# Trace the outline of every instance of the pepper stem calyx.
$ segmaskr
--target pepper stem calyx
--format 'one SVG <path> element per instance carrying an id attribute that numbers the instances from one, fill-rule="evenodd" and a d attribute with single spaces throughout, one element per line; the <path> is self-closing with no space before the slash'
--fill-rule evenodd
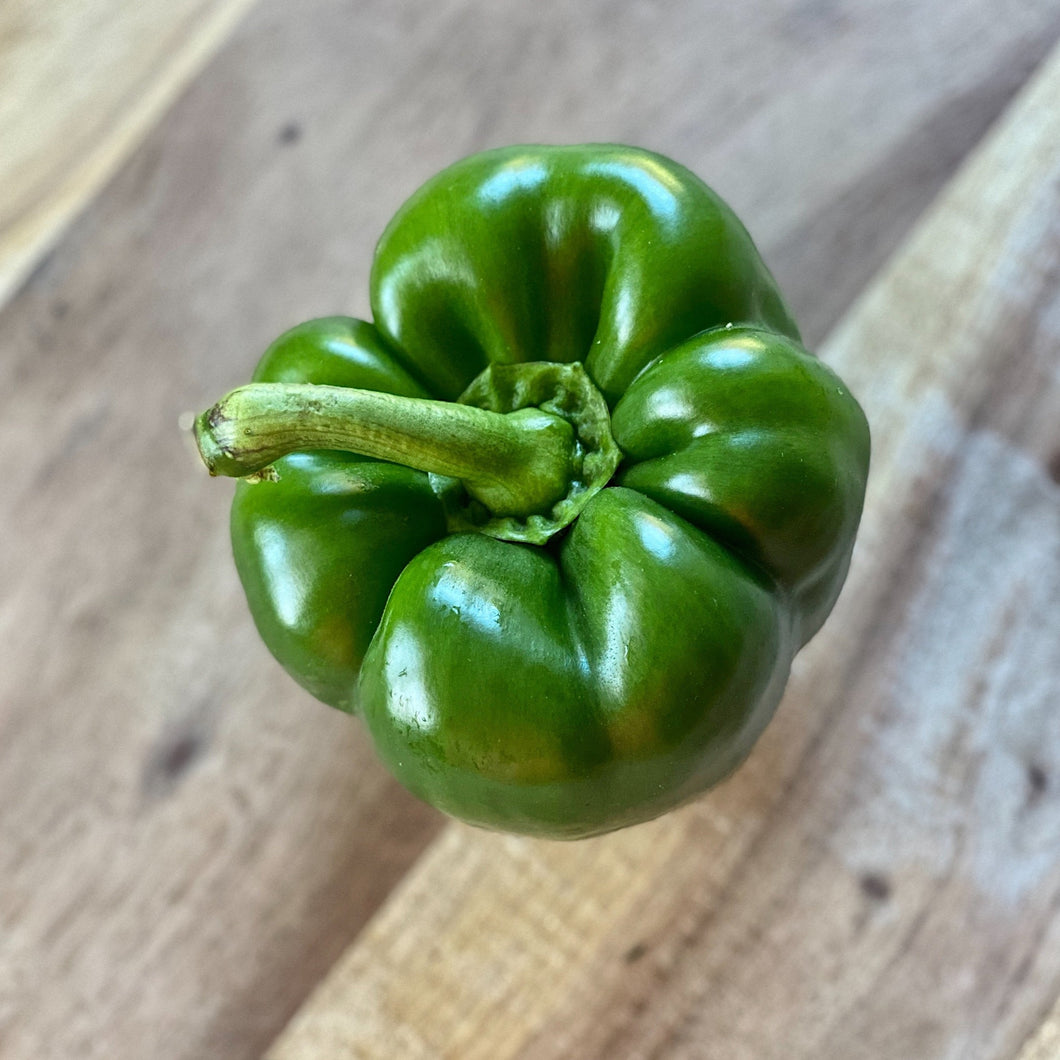
<path id="1" fill-rule="evenodd" d="M 456 403 L 405 397 L 381 392 L 310 384 L 256 383 L 236 388 L 195 420 L 194 433 L 203 460 L 211 474 L 245 478 L 258 476 L 280 457 L 301 450 L 343 450 L 428 472 L 446 504 L 452 529 L 471 529 L 508 540 L 542 543 L 573 520 L 592 494 L 608 482 L 621 457 L 610 431 L 610 417 L 604 400 L 580 364 L 539 362 L 491 367 L 476 378 Z"/>

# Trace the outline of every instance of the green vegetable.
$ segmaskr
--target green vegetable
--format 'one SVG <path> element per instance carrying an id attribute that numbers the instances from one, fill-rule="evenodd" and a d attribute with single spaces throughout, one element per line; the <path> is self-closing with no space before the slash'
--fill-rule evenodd
<path id="1" fill-rule="evenodd" d="M 285 333 L 267 350 L 253 378 L 200 417 L 195 432 L 210 471 L 240 477 L 231 516 L 235 560 L 259 631 L 276 658 L 313 696 L 364 718 L 382 760 L 411 791 L 446 812 L 485 827 L 557 838 L 579 838 L 650 819 L 702 793 L 738 766 L 768 722 L 784 688 L 793 655 L 822 625 L 844 582 L 862 506 L 869 459 L 869 432 L 862 410 L 840 380 L 799 344 L 799 334 L 745 228 L 719 198 L 687 169 L 657 155 L 625 146 L 512 147 L 467 158 L 427 182 L 398 212 L 378 244 L 371 277 L 372 323 L 346 318 L 316 319 Z"/>

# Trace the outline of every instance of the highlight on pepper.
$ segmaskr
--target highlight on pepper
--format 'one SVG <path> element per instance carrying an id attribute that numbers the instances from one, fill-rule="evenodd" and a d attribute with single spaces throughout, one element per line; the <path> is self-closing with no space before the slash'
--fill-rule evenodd
<path id="1" fill-rule="evenodd" d="M 196 418 L 195 437 L 210 473 L 237 477 L 230 524 L 235 562 L 256 626 L 274 657 L 312 696 L 362 718 L 383 761 L 409 790 L 448 814 L 487 828 L 560 839 L 587 837 L 654 818 L 700 795 L 738 767 L 775 712 L 795 654 L 825 622 L 845 580 L 864 498 L 871 446 L 866 416 L 840 379 L 801 345 L 798 330 L 747 231 L 721 199 L 691 171 L 655 153 L 618 145 L 509 147 L 468 157 L 429 180 L 401 207 L 378 241 L 370 279 L 371 322 L 342 316 L 311 320 L 287 331 L 266 350 L 251 380 Z"/>

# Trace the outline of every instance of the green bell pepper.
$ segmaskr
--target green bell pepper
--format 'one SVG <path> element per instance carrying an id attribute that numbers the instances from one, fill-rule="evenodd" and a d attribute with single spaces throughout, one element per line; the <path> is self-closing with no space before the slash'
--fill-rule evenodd
<path id="1" fill-rule="evenodd" d="M 258 630 L 275 657 L 314 697 L 363 717 L 381 758 L 406 787 L 439 809 L 480 826 L 547 837 L 577 839 L 654 818 L 714 786 L 743 760 L 775 711 L 794 655 L 826 619 L 844 582 L 863 502 L 870 448 L 866 417 L 838 377 L 800 345 L 798 330 L 744 227 L 718 196 L 688 170 L 656 154 L 619 145 L 496 149 L 461 161 L 430 180 L 401 207 L 377 246 L 370 282 L 373 323 L 342 317 L 312 320 L 285 333 L 266 352 L 253 378 L 198 418 L 195 435 L 210 471 L 239 477 L 231 523 L 235 560 Z"/>

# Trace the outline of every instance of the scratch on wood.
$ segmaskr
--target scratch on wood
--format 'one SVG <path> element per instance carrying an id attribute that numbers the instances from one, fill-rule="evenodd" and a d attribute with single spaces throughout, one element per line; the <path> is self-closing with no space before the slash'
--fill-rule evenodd
<path id="1" fill-rule="evenodd" d="M 141 788 L 145 795 L 157 797 L 172 789 L 202 756 L 208 745 L 208 737 L 200 726 L 186 724 L 177 730 L 169 733 L 161 740 L 145 764 Z"/>
<path id="2" fill-rule="evenodd" d="M 890 898 L 892 891 L 892 884 L 888 877 L 881 873 L 875 872 L 867 872 L 860 877 L 859 883 L 862 893 L 872 901 L 881 903 L 886 901 Z"/>

